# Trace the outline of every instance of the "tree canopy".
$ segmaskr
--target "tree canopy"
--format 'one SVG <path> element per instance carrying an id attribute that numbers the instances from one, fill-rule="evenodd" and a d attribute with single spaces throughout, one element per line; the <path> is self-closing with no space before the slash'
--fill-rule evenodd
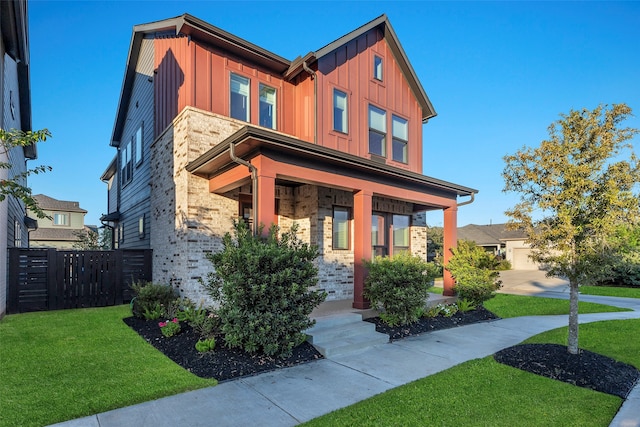
<path id="1" fill-rule="evenodd" d="M 629 141 L 639 133 L 638 129 L 621 126 L 631 115 L 631 110 L 626 104 L 615 104 L 610 107 L 600 105 L 593 110 L 583 109 L 570 111 L 548 127 L 549 137 L 536 148 L 524 147 L 513 154 L 504 157 L 506 165 L 502 174 L 505 181 L 504 191 L 519 193 L 521 201 L 505 213 L 511 218 L 510 226 L 526 231 L 534 259 L 546 266 L 550 275 L 568 278 L 571 289 L 571 303 L 569 352 L 577 352 L 577 292 L 579 284 L 594 284 L 606 274 L 606 263 L 601 262 L 610 249 L 607 242 L 620 224 L 637 224 L 640 220 L 640 197 L 637 192 L 640 181 L 640 166 Z"/>

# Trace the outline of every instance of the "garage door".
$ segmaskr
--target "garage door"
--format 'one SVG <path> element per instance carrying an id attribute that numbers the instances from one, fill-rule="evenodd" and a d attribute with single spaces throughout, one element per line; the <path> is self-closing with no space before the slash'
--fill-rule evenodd
<path id="1" fill-rule="evenodd" d="M 513 251 L 513 263 L 512 268 L 515 270 L 535 270 L 539 269 L 538 264 L 533 261 L 529 257 L 531 250 L 527 248 L 514 248 Z"/>

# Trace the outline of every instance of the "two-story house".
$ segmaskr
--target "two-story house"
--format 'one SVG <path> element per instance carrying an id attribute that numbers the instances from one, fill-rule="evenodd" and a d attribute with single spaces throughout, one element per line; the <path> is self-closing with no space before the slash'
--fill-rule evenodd
<path id="1" fill-rule="evenodd" d="M 29 48 L 27 2 L 20 0 L 0 1 L 0 95 L 3 99 L 0 103 L 0 128 L 7 130 L 15 129 L 25 131 L 31 130 L 31 103 L 29 69 Z M 8 248 L 19 247 L 26 247 L 28 242 L 28 228 L 35 226 L 35 221 L 27 218 L 24 203 L 13 197 L 8 197 L 0 203 L 0 318 L 6 313 Z M 16 147 L 8 151 L 0 148 L 0 162 L 11 165 L 10 169 L 0 167 L 0 180 L 19 178 L 26 170 L 26 160 L 37 158 L 36 145 Z M 24 178 L 20 184 L 25 185 Z"/>
<path id="2" fill-rule="evenodd" d="M 319 287 L 329 292 L 328 300 L 351 299 L 356 309 L 369 306 L 363 295 L 365 269 L 362 261 L 376 255 L 388 255 L 407 250 L 426 258 L 426 210 L 443 211 L 445 254 L 456 243 L 458 196 L 473 196 L 477 190 L 422 175 L 422 125 L 437 115 L 385 14 L 323 47 L 290 61 L 187 14 L 134 27 L 111 143 L 118 151 L 115 162 L 102 177 L 107 182 L 117 181 L 117 193 L 109 198 L 116 201 L 102 220 L 112 225 L 121 248 L 146 247 L 153 249 L 153 281 L 172 283 L 184 294 L 196 300 L 203 294 L 198 280 L 213 268 L 206 258 L 207 253 L 222 249 L 221 237 L 232 229 L 232 220 L 242 217 L 254 225 L 275 223 L 285 229 L 297 222 L 301 239 L 319 246 Z M 451 294 L 452 280 L 445 276 L 445 292 Z"/>
<path id="3" fill-rule="evenodd" d="M 88 233 L 88 229 L 84 223 L 84 218 L 87 212 L 79 206 L 79 202 L 75 201 L 66 201 L 58 200 L 42 194 L 38 194 L 33 197 L 47 216 L 47 218 L 38 219 L 38 228 L 29 233 L 29 247 L 36 248 L 74 249 L 74 245 L 79 239 L 79 233 Z M 35 217 L 35 212 L 30 215 Z"/>

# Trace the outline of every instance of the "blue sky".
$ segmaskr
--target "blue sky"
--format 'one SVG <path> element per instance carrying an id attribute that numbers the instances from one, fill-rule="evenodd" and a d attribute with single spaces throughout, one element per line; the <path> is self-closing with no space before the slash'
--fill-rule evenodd
<path id="1" fill-rule="evenodd" d="M 480 190 L 475 203 L 459 208 L 458 225 L 506 222 L 504 211 L 514 205 L 518 196 L 503 193 L 503 156 L 526 146 L 536 146 L 548 136 L 547 126 L 571 109 L 594 108 L 599 104 L 626 103 L 640 116 L 640 2 L 492 2 L 342 1 L 338 2 L 106 1 L 29 1 L 31 57 L 31 82 L 34 129 L 49 128 L 54 137 L 38 147 L 39 158 L 29 165 L 52 165 L 53 172 L 29 178 L 34 194 L 42 193 L 58 199 L 77 201 L 86 211 L 85 224 L 99 224 L 99 216 L 106 212 L 106 185 L 99 179 L 116 152 L 109 146 L 133 25 L 174 17 L 186 12 L 290 60 L 321 47 L 382 14 L 386 13 L 438 115 L 423 127 L 424 174 Z M 430 225 L 442 225 L 442 214 L 429 214 Z M 640 121 L 636 116 L 625 124 L 640 128 Z"/>

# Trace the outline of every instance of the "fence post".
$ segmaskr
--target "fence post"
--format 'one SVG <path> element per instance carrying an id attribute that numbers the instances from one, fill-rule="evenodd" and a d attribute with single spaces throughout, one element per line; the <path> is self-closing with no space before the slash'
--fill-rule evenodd
<path id="1" fill-rule="evenodd" d="M 115 274 L 114 282 L 115 304 L 119 305 L 123 303 L 123 289 L 125 285 L 123 282 L 123 249 L 118 249 L 114 251 L 114 261 L 115 266 L 114 270 Z"/>
<path id="2" fill-rule="evenodd" d="M 49 248 L 47 252 L 47 305 L 49 310 L 53 310 L 61 308 L 64 308 L 64 289 L 63 282 L 58 283 L 59 279 L 58 274 L 62 272 L 63 268 L 58 268 L 58 260 L 56 248 Z"/>

